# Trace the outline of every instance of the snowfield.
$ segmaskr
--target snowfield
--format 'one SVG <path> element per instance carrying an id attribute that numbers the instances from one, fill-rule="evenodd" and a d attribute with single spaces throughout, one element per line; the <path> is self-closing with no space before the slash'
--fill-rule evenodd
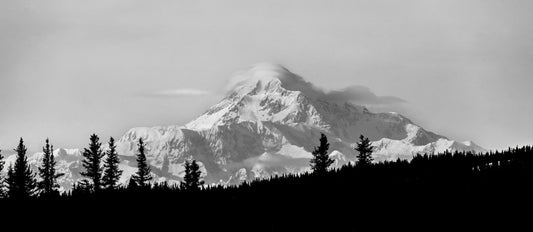
<path id="1" fill-rule="evenodd" d="M 485 150 L 472 142 L 457 142 L 426 130 L 398 113 L 372 113 L 367 108 L 347 102 L 329 101 L 325 92 L 280 65 L 266 64 L 259 64 L 236 74 L 235 82 L 225 98 L 195 119 L 183 126 L 153 127 L 131 128 L 117 142 L 117 150 L 122 161 L 120 168 L 124 171 L 121 181 L 125 185 L 136 169 L 135 157 L 138 139 L 143 138 L 146 142 L 148 150 L 147 157 L 157 181 L 168 181 L 176 184 L 182 179 L 184 161 L 191 157 L 199 161 L 207 184 L 217 183 L 230 184 L 289 172 L 295 173 L 308 171 L 311 152 L 318 143 L 320 133 L 325 133 L 330 143 L 331 157 L 335 158 L 335 166 L 339 166 L 355 161 L 356 152 L 352 149 L 361 134 L 371 139 L 375 147 L 374 160 L 378 161 L 402 159 L 409 159 L 419 152 L 431 154 L 448 150 L 471 150 L 480 152 Z M 58 171 L 67 174 L 59 180 L 63 190 L 67 190 L 80 178 L 81 164 L 81 154 L 79 149 L 59 149 L 53 152 L 58 162 Z M 39 153 L 28 157 L 32 164 L 36 164 L 43 155 Z M 13 155 L 7 158 L 7 166 L 15 160 Z"/>

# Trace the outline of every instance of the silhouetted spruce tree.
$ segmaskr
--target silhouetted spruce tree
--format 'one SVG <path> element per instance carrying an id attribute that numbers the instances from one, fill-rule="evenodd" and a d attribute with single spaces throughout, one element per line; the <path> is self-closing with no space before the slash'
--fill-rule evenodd
<path id="1" fill-rule="evenodd" d="M 134 179 L 139 187 L 144 188 L 149 186 L 149 181 L 152 180 L 151 171 L 151 170 L 147 163 L 145 152 L 145 145 L 142 139 L 143 138 L 140 138 L 138 144 L 137 163 L 138 169 L 134 177 Z"/>
<path id="2" fill-rule="evenodd" d="M 0 198 L 4 198 L 6 197 L 5 186 L 5 179 L 3 175 L 2 171 L 4 168 L 5 163 L 3 155 L 1 153 L 1 149 L 0 152 Z"/>
<path id="3" fill-rule="evenodd" d="M 204 183 L 204 182 L 201 178 L 201 171 L 199 166 L 195 160 L 190 161 L 189 160 L 185 161 L 185 173 L 184 180 L 181 184 L 181 188 L 185 190 L 192 191 L 196 191 L 200 190 L 200 188 Z"/>
<path id="4" fill-rule="evenodd" d="M 135 176 L 131 176 L 127 186 L 127 190 L 132 191 L 130 190 L 135 190 L 139 187 L 138 186 L 136 182 Z"/>
<path id="5" fill-rule="evenodd" d="M 102 179 L 104 185 L 106 189 L 111 190 L 116 189 L 118 182 L 123 171 L 119 169 L 118 165 L 119 165 L 120 161 L 118 155 L 116 151 L 116 147 L 113 136 L 111 137 L 108 144 L 110 149 L 107 152 L 107 156 L 104 162 L 104 175 Z"/>
<path id="6" fill-rule="evenodd" d="M 56 163 L 55 159 L 53 155 L 53 146 L 49 143 L 49 139 L 46 139 L 46 143 L 43 149 L 43 157 L 41 167 L 38 168 L 41 179 L 38 183 L 38 187 L 40 191 L 41 196 L 45 196 L 49 197 L 50 196 L 59 195 L 58 188 L 60 187 L 56 179 L 64 175 L 65 174 L 60 174 L 56 173 L 56 168 L 55 170 Z"/>
<path id="7" fill-rule="evenodd" d="M 92 184 L 87 179 L 84 179 L 77 181 L 73 186 L 71 193 L 71 196 L 76 197 L 81 197 L 90 195 L 93 190 L 92 188 Z"/>
<path id="8" fill-rule="evenodd" d="M 96 134 L 92 134 L 90 138 L 89 149 L 85 148 L 83 154 L 84 159 L 82 162 L 84 169 L 85 167 L 85 172 L 79 173 L 83 176 L 91 180 L 92 182 L 92 190 L 96 192 L 101 189 L 102 167 L 100 166 L 102 157 L 105 156 L 101 148 L 101 143 L 99 142 L 99 138 Z"/>
<path id="9" fill-rule="evenodd" d="M 326 136 L 322 133 L 321 136 L 320 141 L 320 145 L 316 147 L 312 153 L 313 157 L 310 162 L 313 173 L 318 174 L 323 174 L 327 172 L 329 167 L 330 166 L 334 163 L 333 159 L 330 158 L 328 154 L 329 144 Z"/>
<path id="10" fill-rule="evenodd" d="M 15 182 L 13 165 L 11 163 L 8 168 L 7 175 L 7 177 L 4 183 L 7 185 L 7 189 L 6 196 L 9 197 L 13 196 L 13 198 L 15 193 L 14 190 L 9 186 L 15 186 L 16 184 Z"/>
<path id="11" fill-rule="evenodd" d="M 363 135 L 360 135 L 360 140 L 357 144 L 357 146 L 353 149 L 359 152 L 359 154 L 355 157 L 357 157 L 357 161 L 356 166 L 367 166 L 371 164 L 373 160 L 372 156 L 373 150 L 373 148 L 369 139 L 364 137 Z"/>
<path id="12" fill-rule="evenodd" d="M 25 146 L 22 138 L 21 138 L 18 146 L 15 150 L 17 153 L 17 157 L 14 166 L 10 166 L 8 173 L 8 194 L 10 198 L 17 199 L 26 199 L 34 196 L 36 189 L 36 185 L 35 176 L 30 167 L 27 160 L 26 153 L 27 150 Z"/>

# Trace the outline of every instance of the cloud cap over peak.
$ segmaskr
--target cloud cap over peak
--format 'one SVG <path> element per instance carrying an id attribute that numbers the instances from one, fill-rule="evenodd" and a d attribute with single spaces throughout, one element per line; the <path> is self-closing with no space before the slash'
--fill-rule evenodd
<path id="1" fill-rule="evenodd" d="M 244 85 L 255 87 L 258 82 L 280 81 L 282 86 L 286 89 L 294 91 L 299 91 L 308 97 L 342 104 L 348 102 L 360 105 L 375 106 L 386 106 L 406 103 L 406 101 L 398 97 L 392 96 L 379 96 L 372 92 L 370 88 L 360 85 L 353 85 L 337 90 L 326 90 L 313 84 L 297 74 L 292 72 L 284 66 L 279 64 L 263 62 L 251 66 L 247 69 L 236 72 L 229 81 L 227 88 L 229 92 Z"/>

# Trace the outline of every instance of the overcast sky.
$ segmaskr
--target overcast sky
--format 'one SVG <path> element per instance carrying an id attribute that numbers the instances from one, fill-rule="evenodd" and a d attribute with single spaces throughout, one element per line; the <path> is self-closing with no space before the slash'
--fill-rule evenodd
<path id="1" fill-rule="evenodd" d="M 500 148 L 533 142 L 533 90 L 533 26 L 533 1 L 499 1 L 482 0 L 410 1 L 300 0 L 185 1 L 103 0 L 80 1 L 70 0 L 0 0 L 0 148 L 11 149 L 15 147 L 20 136 L 25 137 L 32 152 L 39 150 L 47 136 L 58 147 L 84 147 L 88 142 L 89 134 L 95 132 L 106 139 L 110 136 L 119 137 L 130 127 L 143 126 L 183 124 L 197 116 L 223 96 L 227 82 L 232 73 L 256 63 L 266 61 L 279 63 L 317 85 L 332 90 L 354 85 L 366 86 L 377 95 L 393 96 L 406 102 L 382 106 L 370 106 L 377 110 L 397 110 L 427 129 L 457 140 L 472 140 L 487 148 Z"/>

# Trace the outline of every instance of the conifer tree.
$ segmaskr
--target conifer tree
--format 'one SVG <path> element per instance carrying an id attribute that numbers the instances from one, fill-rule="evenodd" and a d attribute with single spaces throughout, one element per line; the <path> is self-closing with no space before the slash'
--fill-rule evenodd
<path id="1" fill-rule="evenodd" d="M 90 183 L 88 179 L 84 179 L 80 180 L 75 183 L 74 184 L 71 192 L 71 196 L 76 196 L 74 197 L 82 196 L 86 196 L 90 195 L 93 190 L 92 188 L 92 184 Z"/>
<path id="2" fill-rule="evenodd" d="M 119 169 L 120 160 L 116 151 L 116 147 L 115 142 L 113 137 L 111 137 L 108 144 L 110 149 L 107 152 L 107 156 L 104 162 L 104 175 L 102 179 L 104 185 L 106 189 L 111 190 L 116 189 L 118 182 L 123 171 Z"/>
<path id="3" fill-rule="evenodd" d="M 142 188 L 150 186 L 149 185 L 149 181 L 152 180 L 151 171 L 150 167 L 147 163 L 145 151 L 145 146 L 144 141 L 140 137 L 138 144 L 137 163 L 138 169 L 134 177 L 133 177 L 136 182 L 137 185 Z"/>
<path id="4" fill-rule="evenodd" d="M 131 176 L 127 186 L 127 190 L 135 190 L 139 187 L 138 186 L 136 182 L 135 176 Z"/>
<path id="5" fill-rule="evenodd" d="M 6 177 L 5 184 L 7 185 L 7 189 L 6 196 L 11 198 L 14 197 L 15 197 L 15 192 L 14 187 L 12 188 L 10 187 L 16 185 L 14 175 L 15 175 L 14 172 L 13 166 L 11 163 L 8 168 L 7 175 L 7 179 Z"/>
<path id="6" fill-rule="evenodd" d="M 89 148 L 85 148 L 83 154 L 84 159 L 82 162 L 84 169 L 85 167 L 85 172 L 79 173 L 83 176 L 91 180 L 92 182 L 92 188 L 95 192 L 101 189 L 101 184 L 102 173 L 101 160 L 104 154 L 101 148 L 101 143 L 99 142 L 99 138 L 96 134 L 92 134 L 90 138 Z"/>
<path id="7" fill-rule="evenodd" d="M 15 150 L 17 153 L 17 157 L 14 166 L 10 166 L 8 173 L 8 178 L 7 182 L 9 186 L 8 187 L 8 194 L 10 198 L 17 199 L 26 199 L 34 196 L 36 189 L 36 185 L 35 176 L 30 167 L 28 163 L 26 155 L 27 149 L 24 144 L 23 138 L 21 138 L 18 146 Z"/>
<path id="8" fill-rule="evenodd" d="M 5 179 L 2 172 L 4 168 L 5 163 L 3 155 L 1 153 L 1 149 L 0 151 L 0 198 L 4 198 L 6 196 L 5 189 Z"/>
<path id="9" fill-rule="evenodd" d="M 191 161 L 187 160 L 186 162 L 185 160 L 185 173 L 184 180 L 181 184 L 181 188 L 185 190 L 191 191 L 195 191 L 200 190 L 200 188 L 204 183 L 204 182 L 201 178 L 201 171 L 199 166 L 196 161 L 197 160 L 193 160 Z"/>
<path id="10" fill-rule="evenodd" d="M 371 144 L 370 140 L 362 135 L 361 134 L 360 139 L 360 140 L 357 144 L 357 146 L 353 149 L 359 152 L 357 156 L 357 161 L 356 166 L 367 166 L 371 164 L 373 160 L 372 156 L 373 150 L 374 149 Z"/>
<path id="11" fill-rule="evenodd" d="M 326 136 L 322 133 L 321 136 L 320 141 L 320 145 L 316 147 L 312 153 L 313 157 L 310 162 L 313 173 L 318 174 L 323 174 L 327 172 L 330 165 L 331 166 L 332 165 L 334 161 L 330 158 L 328 154 L 329 144 Z"/>
<path id="12" fill-rule="evenodd" d="M 56 168 L 55 170 L 56 163 L 55 159 L 53 155 L 53 146 L 49 143 L 49 139 L 46 139 L 46 143 L 43 149 L 43 157 L 41 167 L 38 168 L 39 172 L 39 176 L 41 177 L 41 181 L 37 184 L 41 195 L 46 196 L 59 195 L 58 188 L 60 187 L 56 179 L 64 175 L 65 174 L 60 174 L 56 173 Z"/>

